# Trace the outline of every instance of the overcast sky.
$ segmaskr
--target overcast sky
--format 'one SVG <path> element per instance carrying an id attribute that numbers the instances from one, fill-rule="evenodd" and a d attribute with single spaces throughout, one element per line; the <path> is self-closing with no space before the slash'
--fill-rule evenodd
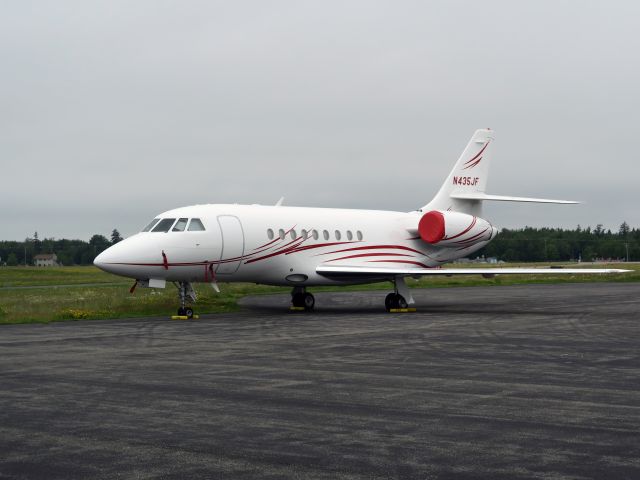
<path id="1" fill-rule="evenodd" d="M 115 226 L 125 237 L 136 232 L 158 213 L 171 208 L 198 203 L 274 203 L 283 195 L 287 205 L 414 210 L 432 198 L 475 129 L 489 126 L 497 132 L 487 193 L 584 200 L 581 206 L 487 204 L 486 215 L 495 225 L 508 227 L 597 225 L 615 229 L 624 220 L 640 228 L 640 119 L 640 1 L 508 1 L 314 1 L 28 1 L 3 1 L 0 19 L 0 238 L 21 240 L 37 231 L 41 237 L 89 239 L 94 232 L 108 235 Z"/>

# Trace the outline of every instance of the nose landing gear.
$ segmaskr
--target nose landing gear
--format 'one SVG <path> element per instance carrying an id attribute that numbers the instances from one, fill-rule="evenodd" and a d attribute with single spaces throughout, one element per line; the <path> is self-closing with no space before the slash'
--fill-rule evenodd
<path id="1" fill-rule="evenodd" d="M 197 299 L 197 295 L 190 282 L 184 282 L 180 281 L 176 286 L 178 289 L 178 295 L 180 303 L 180 307 L 178 308 L 177 315 L 181 317 L 186 317 L 190 319 L 194 317 L 194 312 L 192 307 L 186 306 L 187 300 L 191 302 L 191 303 L 195 303 Z"/>
<path id="2" fill-rule="evenodd" d="M 315 298 L 311 293 L 307 292 L 305 287 L 294 287 L 291 294 L 292 296 L 291 305 L 292 303 L 292 309 L 299 310 L 297 309 L 302 309 L 306 311 L 310 311 L 313 310 L 315 303 Z"/>

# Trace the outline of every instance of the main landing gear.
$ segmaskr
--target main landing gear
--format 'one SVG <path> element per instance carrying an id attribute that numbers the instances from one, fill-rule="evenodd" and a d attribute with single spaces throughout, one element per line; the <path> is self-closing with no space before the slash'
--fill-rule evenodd
<path id="1" fill-rule="evenodd" d="M 388 312 L 394 309 L 404 309 L 408 308 L 408 304 L 405 298 L 401 294 L 394 292 L 388 294 L 385 299 L 385 307 Z"/>
<path id="2" fill-rule="evenodd" d="M 291 301 L 293 309 L 304 309 L 305 311 L 309 311 L 313 310 L 315 303 L 315 298 L 311 293 L 307 292 L 305 287 L 294 287 L 291 293 L 292 299 Z"/>
<path id="3" fill-rule="evenodd" d="M 394 287 L 394 292 L 388 294 L 385 299 L 385 307 L 388 312 L 395 310 L 403 310 L 408 308 L 409 304 L 415 303 L 410 291 L 405 282 L 404 277 L 396 277 L 393 279 Z"/>
<path id="4" fill-rule="evenodd" d="M 178 289 L 178 295 L 180 303 L 177 313 L 178 316 L 185 316 L 190 319 L 193 318 L 194 314 L 193 308 L 189 306 L 186 306 L 187 301 L 194 303 L 197 299 L 197 295 L 190 282 L 186 282 L 180 281 L 176 286 Z"/>

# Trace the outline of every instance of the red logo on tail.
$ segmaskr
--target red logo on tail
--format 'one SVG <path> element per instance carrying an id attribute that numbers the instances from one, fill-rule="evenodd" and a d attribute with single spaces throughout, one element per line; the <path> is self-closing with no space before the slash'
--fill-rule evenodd
<path id="1" fill-rule="evenodd" d="M 481 162 L 482 158 L 482 154 L 488 146 L 490 142 L 489 140 L 480 151 L 473 157 L 463 164 L 465 165 L 463 169 L 467 169 L 472 168 L 479 164 Z"/>

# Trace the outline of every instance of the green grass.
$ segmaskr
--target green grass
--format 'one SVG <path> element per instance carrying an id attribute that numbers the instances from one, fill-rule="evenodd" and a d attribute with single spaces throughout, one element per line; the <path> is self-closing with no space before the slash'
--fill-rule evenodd
<path id="1" fill-rule="evenodd" d="M 129 282 L 121 285 L 101 285 L 79 286 L 60 288 L 50 287 L 0 290 L 0 323 L 47 323 L 53 321 L 136 317 L 175 314 L 177 307 L 177 290 L 170 284 L 164 289 L 150 289 L 138 288 L 133 295 L 129 293 Z M 198 313 L 211 313 L 231 311 L 237 309 L 237 299 L 250 294 L 285 292 L 289 289 L 241 283 L 241 284 L 222 284 L 222 294 L 215 293 L 209 285 L 198 284 L 194 286 L 199 296 L 197 306 Z"/>
<path id="2" fill-rule="evenodd" d="M 114 283 L 131 284 L 134 282 L 122 277 L 118 277 L 100 270 L 92 266 L 76 266 L 72 267 L 1 267 L 0 270 L 0 288 L 18 287 L 25 286 L 49 286 L 70 285 L 103 283 Z"/>
<path id="3" fill-rule="evenodd" d="M 92 266 L 82 267 L 42 268 L 28 267 L 0 267 L 0 293 L 0 324 L 17 323 L 47 323 L 53 321 L 135 317 L 173 314 L 177 307 L 176 289 L 170 284 L 164 289 L 137 289 L 133 295 L 128 292 L 132 281 L 105 273 Z M 640 264 L 616 264 L 605 267 L 633 269 L 633 273 L 610 275 L 511 275 L 485 279 L 477 275 L 447 277 L 443 276 L 425 277 L 418 280 L 408 279 L 408 285 L 413 288 L 437 288 L 457 286 L 491 286 L 542 283 L 567 283 L 605 281 L 633 282 L 640 281 Z M 264 286 L 245 283 L 221 284 L 222 293 L 216 294 L 209 285 L 195 284 L 199 299 L 196 306 L 198 313 L 215 313 L 237 310 L 237 299 L 250 294 L 287 293 L 290 288 Z M 313 288 L 313 291 L 350 290 L 390 290 L 389 282 L 369 285 Z M 586 268 L 594 266 L 605 268 L 601 265 L 581 264 Z M 485 265 L 464 265 L 465 268 L 481 267 Z M 507 266 L 526 266 L 511 264 Z"/>

